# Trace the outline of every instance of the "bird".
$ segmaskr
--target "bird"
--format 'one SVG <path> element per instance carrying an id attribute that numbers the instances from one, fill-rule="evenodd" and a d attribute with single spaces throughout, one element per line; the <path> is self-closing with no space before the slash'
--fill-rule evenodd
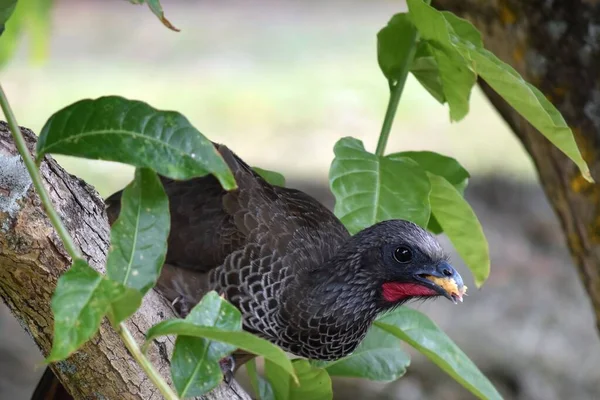
<path id="1" fill-rule="evenodd" d="M 212 174 L 187 180 L 176 180 L 161 176 L 160 180 L 168 197 L 171 222 L 166 258 L 155 289 L 172 304 L 179 315 L 184 318 L 208 291 L 216 291 L 240 311 L 244 330 L 276 344 L 288 353 L 313 360 L 336 360 L 351 354 L 361 342 L 377 316 L 412 300 L 444 297 L 454 302 L 461 301 L 466 288 L 458 271 L 450 264 L 448 255 L 433 235 L 415 223 L 401 219 L 383 220 L 352 235 L 334 213 L 318 201 L 302 191 L 269 183 L 224 144 L 212 143 L 235 177 L 237 189 L 226 191 Z M 254 355 L 238 350 L 221 364 L 226 376 L 254 357 Z M 119 191 L 106 199 L 108 221 L 112 225 L 119 215 L 123 191 Z M 31 397 L 35 400 L 53 397 Z"/>

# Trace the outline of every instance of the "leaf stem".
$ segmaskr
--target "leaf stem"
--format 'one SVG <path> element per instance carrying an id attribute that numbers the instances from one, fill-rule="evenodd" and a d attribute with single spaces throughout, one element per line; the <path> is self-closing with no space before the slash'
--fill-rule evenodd
<path id="1" fill-rule="evenodd" d="M 390 82 L 390 96 L 384 120 L 376 148 L 376 155 L 383 157 L 395 116 L 399 103 L 416 51 L 419 34 L 417 30 L 413 26 L 413 32 L 411 40 L 410 48 L 401 70 L 396 80 Z"/>
<path id="2" fill-rule="evenodd" d="M 42 182 L 42 178 L 30 154 L 20 129 L 2 86 L 0 84 L 0 106 L 5 116 L 17 148 L 23 160 L 27 170 L 31 178 L 35 189 L 54 228 L 57 232 L 63 243 L 66 250 L 72 259 L 81 258 L 80 253 L 53 206 L 48 194 Z M 122 322 L 117 328 L 118 332 L 129 351 L 151 380 L 167 400 L 178 400 L 178 397 L 158 372 L 154 368 L 151 363 L 141 352 L 138 346 L 130 332 Z"/>
<path id="3" fill-rule="evenodd" d="M 0 105 L 5 116 L 17 148 L 24 162 L 26 168 L 31 178 L 35 189 L 38 194 L 51 223 L 62 241 L 66 250 L 72 259 L 80 258 L 79 252 L 73 241 L 54 208 L 50 199 L 48 193 L 42 183 L 42 179 L 30 154 L 15 117 L 2 86 L 0 84 Z"/>
<path id="4" fill-rule="evenodd" d="M 127 328 L 124 323 L 120 323 L 117 330 L 123 341 L 133 357 L 138 363 L 166 400 L 177 400 L 180 399 L 163 378 L 156 370 L 140 349 L 137 343 L 130 332 Z"/>

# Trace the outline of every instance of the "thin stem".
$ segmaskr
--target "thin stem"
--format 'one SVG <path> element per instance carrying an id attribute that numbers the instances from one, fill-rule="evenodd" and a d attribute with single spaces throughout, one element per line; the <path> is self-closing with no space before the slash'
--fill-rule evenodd
<path id="1" fill-rule="evenodd" d="M 412 36 L 410 48 L 401 70 L 395 81 L 390 83 L 390 96 L 379 139 L 377 145 L 376 154 L 383 157 L 394 119 L 410 68 L 412 64 L 416 50 L 418 37 L 418 33 L 416 29 L 414 29 L 413 38 Z"/>
<path id="2" fill-rule="evenodd" d="M 0 105 L 6 118 L 18 151 L 22 158 L 36 190 L 47 214 L 54 228 L 57 232 L 62 241 L 67 252 L 73 259 L 81 257 L 79 252 L 57 213 L 53 207 L 47 191 L 43 185 L 41 177 L 29 152 L 5 93 L 0 84 Z"/>
<path id="3" fill-rule="evenodd" d="M 126 346 L 134 358 L 142 368 L 150 379 L 159 390 L 166 400 L 178 400 L 179 398 L 177 394 L 170 387 L 163 378 L 156 370 L 144 355 L 130 332 L 122 322 L 118 328 L 118 332 Z"/>
<path id="4" fill-rule="evenodd" d="M 72 239 L 54 208 L 47 192 L 42 183 L 42 178 L 27 148 L 26 144 L 2 86 L 0 84 L 0 105 L 6 118 L 18 151 L 22 158 L 46 212 L 52 224 L 62 241 L 68 253 L 73 259 L 80 258 L 80 254 L 73 242 Z M 151 380 L 167 400 L 178 400 L 178 397 L 158 372 L 154 368 L 150 361 L 143 355 L 130 332 L 122 322 L 118 327 L 117 330 L 126 346 L 134 358 L 146 373 Z"/>

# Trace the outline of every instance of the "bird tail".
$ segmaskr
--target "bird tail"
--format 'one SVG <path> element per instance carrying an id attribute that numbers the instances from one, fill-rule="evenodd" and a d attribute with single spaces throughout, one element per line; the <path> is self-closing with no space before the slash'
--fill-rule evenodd
<path id="1" fill-rule="evenodd" d="M 213 142 L 212 142 L 217 151 L 218 151 L 232 172 L 238 184 L 249 181 L 243 177 L 251 177 L 250 182 L 254 179 L 261 179 L 259 175 L 254 172 L 250 166 L 246 163 L 225 145 Z M 120 190 L 105 199 L 106 208 L 109 224 L 112 225 L 119 215 L 123 190 Z M 161 177 L 163 184 L 168 184 L 171 180 L 165 177 Z M 214 177 L 210 177 L 211 179 L 215 179 Z"/>
<path id="2" fill-rule="evenodd" d="M 235 176 L 238 172 L 248 173 L 252 175 L 256 175 L 252 168 L 239 157 L 231 150 L 226 146 L 222 144 L 218 144 L 213 142 L 214 146 L 221 155 L 224 160 L 234 175 Z"/>

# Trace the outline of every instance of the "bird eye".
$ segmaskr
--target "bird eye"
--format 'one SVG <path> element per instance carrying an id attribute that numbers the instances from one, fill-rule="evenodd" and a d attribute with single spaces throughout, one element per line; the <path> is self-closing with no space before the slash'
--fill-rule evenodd
<path id="1" fill-rule="evenodd" d="M 399 246 L 401 247 L 396 248 L 394 252 L 394 257 L 398 262 L 403 263 L 407 263 L 411 261 L 413 256 L 412 252 L 408 247 L 404 246 Z"/>

